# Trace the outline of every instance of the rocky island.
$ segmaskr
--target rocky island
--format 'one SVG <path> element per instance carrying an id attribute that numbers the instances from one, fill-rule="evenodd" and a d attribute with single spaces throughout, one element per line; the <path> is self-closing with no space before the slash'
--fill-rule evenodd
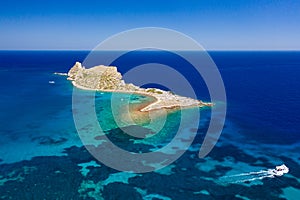
<path id="1" fill-rule="evenodd" d="M 107 92 L 117 92 L 132 93 L 144 95 L 153 97 L 156 100 L 147 105 L 139 110 L 143 112 L 161 109 L 183 108 L 190 107 L 197 107 L 212 106 L 212 103 L 206 103 L 199 100 L 194 99 L 177 95 L 169 91 L 166 91 L 154 88 L 141 88 L 130 83 L 129 84 L 122 80 L 122 75 L 117 71 L 117 67 L 100 65 L 87 69 L 79 62 L 76 62 L 74 66 L 71 68 L 67 74 L 68 78 L 66 79 L 70 80 L 75 87 L 86 90 L 93 90 Z"/>

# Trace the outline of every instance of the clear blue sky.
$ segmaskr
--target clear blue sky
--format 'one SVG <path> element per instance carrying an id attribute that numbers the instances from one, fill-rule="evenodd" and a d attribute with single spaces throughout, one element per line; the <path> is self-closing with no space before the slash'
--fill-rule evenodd
<path id="1" fill-rule="evenodd" d="M 169 28 L 185 33 L 195 39 L 207 49 L 281 49 L 287 49 L 300 50 L 300 0 L 196 0 L 176 1 L 162 0 L 140 1 L 133 0 L 113 1 L 93 1 L 55 0 L 48 1 L 34 0 L 13 0 L 0 2 L 0 49 L 92 49 L 100 42 L 111 35 L 128 29 L 153 26 Z"/>

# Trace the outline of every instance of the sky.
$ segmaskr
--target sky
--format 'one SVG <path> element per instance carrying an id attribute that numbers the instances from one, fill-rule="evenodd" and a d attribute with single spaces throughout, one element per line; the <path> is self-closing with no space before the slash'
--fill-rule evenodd
<path id="1" fill-rule="evenodd" d="M 300 0 L 294 0 L 176 0 L 156 0 L 146 1 L 136 0 L 104 1 L 88 0 L 84 1 L 58 0 L 45 1 L 35 0 L 13 0 L 0 2 L 0 49 L 7 50 L 43 49 L 48 50 L 62 49 L 67 50 L 90 50 L 96 47 L 100 42 L 113 35 L 129 29 L 148 27 L 159 27 L 171 29 L 184 33 L 194 39 L 207 50 L 300 50 Z"/>

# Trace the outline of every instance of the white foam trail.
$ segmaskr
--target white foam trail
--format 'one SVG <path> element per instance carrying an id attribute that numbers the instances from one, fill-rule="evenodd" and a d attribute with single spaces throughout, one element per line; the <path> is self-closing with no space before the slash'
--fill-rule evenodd
<path id="1" fill-rule="evenodd" d="M 219 178 L 220 183 L 224 184 L 237 183 L 245 182 L 249 182 L 257 180 L 261 180 L 265 178 L 275 178 L 273 177 L 281 176 L 289 172 L 289 168 L 284 164 L 278 166 L 277 165 L 275 169 L 271 169 L 256 171 L 246 173 L 242 173 L 234 175 L 224 176 Z"/>
<path id="2" fill-rule="evenodd" d="M 267 170 L 260 170 L 262 171 L 255 172 L 243 173 L 234 175 L 224 176 L 224 178 L 226 177 L 230 177 L 243 176 L 256 175 L 268 173 L 270 172 Z"/>
<path id="3" fill-rule="evenodd" d="M 263 176 L 257 177 L 246 179 L 239 180 L 234 182 L 228 182 L 231 183 L 238 183 L 249 182 L 257 180 L 261 180 L 265 178 L 274 178 L 274 176 L 272 175 L 265 175 Z"/>
<path id="4" fill-rule="evenodd" d="M 257 180 L 261 180 L 265 178 L 274 178 L 274 172 L 273 174 L 271 170 L 262 170 L 255 172 L 244 173 L 232 175 L 221 177 L 219 180 L 223 183 L 228 184 L 233 183 L 231 184 L 238 183 L 249 182 Z"/>

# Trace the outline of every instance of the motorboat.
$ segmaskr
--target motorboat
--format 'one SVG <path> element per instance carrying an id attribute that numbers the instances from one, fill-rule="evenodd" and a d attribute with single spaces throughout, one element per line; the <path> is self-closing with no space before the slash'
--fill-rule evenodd
<path id="1" fill-rule="evenodd" d="M 289 172 L 289 168 L 284 164 L 281 165 L 277 166 L 276 165 L 275 169 L 269 169 L 268 172 L 270 175 L 277 176 L 281 176 Z"/>
<path id="2" fill-rule="evenodd" d="M 55 84 L 55 81 L 49 81 L 49 84 Z"/>

